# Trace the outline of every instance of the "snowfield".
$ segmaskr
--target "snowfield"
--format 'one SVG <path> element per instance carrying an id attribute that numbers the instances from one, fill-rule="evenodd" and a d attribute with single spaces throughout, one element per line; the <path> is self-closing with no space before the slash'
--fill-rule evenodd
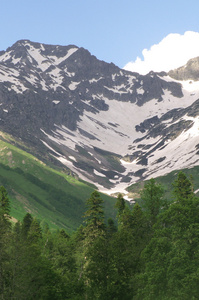
<path id="1" fill-rule="evenodd" d="M 58 126 L 53 135 L 48 135 L 49 139 L 60 145 L 66 146 L 77 153 L 76 145 L 89 149 L 97 147 L 106 151 L 113 152 L 123 157 L 132 153 L 132 149 L 137 147 L 136 140 L 142 138 L 141 144 L 148 145 L 155 145 L 162 140 L 162 136 L 161 132 L 155 138 L 151 137 L 145 137 L 146 133 L 137 132 L 135 127 L 145 120 L 156 116 L 160 117 L 172 109 L 177 109 L 186 108 L 194 103 L 199 97 L 199 83 L 195 81 L 192 85 L 190 82 L 180 82 L 183 86 L 183 91 L 184 97 L 180 98 L 172 96 L 170 92 L 165 89 L 163 99 L 160 103 L 156 98 L 139 107 L 136 103 L 126 102 L 122 102 L 115 100 L 110 100 L 104 97 L 103 99 L 109 107 L 109 111 L 100 111 L 96 114 L 87 111 L 84 115 L 80 117 L 80 121 L 77 124 L 77 131 L 71 131 L 68 128 L 66 133 L 63 127 Z M 199 127 L 199 117 L 194 118 L 185 116 L 181 120 L 189 120 L 194 123 L 190 129 L 183 132 L 173 140 L 166 141 L 163 149 L 158 149 L 149 157 L 147 166 L 142 167 L 138 163 L 138 158 L 130 162 L 121 159 L 120 161 L 125 170 L 122 174 L 124 176 L 131 174 L 131 181 L 127 183 L 123 182 L 121 178 L 108 179 L 115 185 L 112 189 L 107 189 L 95 182 L 101 191 L 111 194 L 118 192 L 125 192 L 125 188 L 138 180 L 138 177 L 132 175 L 142 168 L 147 168 L 143 175 L 147 178 L 155 177 L 163 175 L 174 170 L 193 166 L 199 163 L 199 157 L 192 154 L 198 143 Z M 59 157 L 58 159 L 82 177 L 81 172 L 68 160 L 64 160 Z M 171 118 L 163 122 L 167 127 L 180 120 L 173 122 Z M 94 169 L 95 176 L 105 177 L 105 175 Z M 89 134 L 88 136 L 82 135 L 78 128 L 82 129 Z M 93 140 L 90 139 L 89 135 L 95 136 Z M 165 80 L 172 80 L 168 76 Z M 156 162 L 164 158 L 160 163 Z M 68 130 L 72 134 L 68 135 Z M 84 179 L 88 181 L 85 176 L 83 176 Z"/>

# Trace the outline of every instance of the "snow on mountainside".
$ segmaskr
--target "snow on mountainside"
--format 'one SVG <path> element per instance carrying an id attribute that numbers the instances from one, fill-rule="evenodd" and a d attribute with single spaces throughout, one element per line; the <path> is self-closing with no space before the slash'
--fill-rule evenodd
<path id="1" fill-rule="evenodd" d="M 100 61 L 86 50 L 75 46 L 57 46 L 34 43 L 27 40 L 20 40 L 5 51 L 0 51 L 0 130 L 10 133 L 35 149 L 41 155 L 45 156 L 47 152 L 60 163 L 68 167 L 81 178 L 97 185 L 99 189 L 108 192 L 123 191 L 128 185 L 139 180 L 162 175 L 176 169 L 194 166 L 199 164 L 199 144 L 198 140 L 199 128 L 199 82 L 197 78 L 188 77 L 188 81 L 180 81 L 176 74 L 181 72 L 157 73 L 151 72 L 144 76 L 123 70 L 114 65 Z M 194 63 L 194 75 L 197 73 L 196 63 Z M 189 63 L 189 74 L 193 74 L 190 70 L 193 64 Z"/>

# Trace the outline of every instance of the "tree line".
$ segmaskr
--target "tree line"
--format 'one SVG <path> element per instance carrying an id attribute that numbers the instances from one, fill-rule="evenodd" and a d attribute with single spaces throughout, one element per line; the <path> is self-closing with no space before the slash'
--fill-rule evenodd
<path id="1" fill-rule="evenodd" d="M 86 202 L 86 207 L 84 217 L 84 222 L 75 232 L 70 235 L 63 229 L 52 232 L 46 224 L 42 229 L 38 220 L 28 213 L 24 216 L 23 222 L 12 223 L 10 215 L 10 204 L 7 192 L 3 186 L 0 187 L 0 299 L 34 300 L 41 299 L 66 299 L 79 300 L 83 299 L 118 300 L 164 300 L 168 299 L 191 300 L 198 299 L 199 291 L 199 199 L 194 195 L 192 180 L 180 171 L 173 185 L 173 199 L 164 200 L 164 191 L 162 186 L 152 179 L 146 183 L 141 193 L 141 202 L 136 204 L 130 209 L 120 193 L 116 201 L 117 215 L 117 224 L 110 218 L 106 224 L 104 218 L 103 201 L 98 192 L 94 191 Z"/>

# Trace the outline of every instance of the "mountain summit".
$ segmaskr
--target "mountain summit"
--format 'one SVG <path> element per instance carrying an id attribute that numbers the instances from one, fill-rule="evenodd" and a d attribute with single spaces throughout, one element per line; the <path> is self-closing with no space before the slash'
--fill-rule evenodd
<path id="1" fill-rule="evenodd" d="M 47 45 L 26 40 L 20 40 L 5 51 L 0 51 L 0 130 L 19 138 L 33 151 L 42 158 L 46 159 L 50 157 L 58 163 L 69 168 L 81 178 L 94 184 L 104 191 L 123 191 L 127 186 L 136 181 L 165 174 L 173 170 L 197 165 L 199 161 L 198 151 L 199 147 L 198 137 L 199 119 L 199 90 L 198 77 L 184 81 L 188 77 L 176 77 L 175 72 L 163 73 L 157 73 L 151 72 L 145 76 L 120 69 L 116 66 L 99 60 L 85 49 L 72 45 L 67 46 Z M 190 63 L 186 70 L 193 70 Z M 195 71 L 197 63 L 194 64 Z"/>
<path id="2" fill-rule="evenodd" d="M 167 74 L 173 78 L 179 80 L 190 80 L 199 81 L 199 57 L 195 57 L 197 58 L 190 59 L 185 66 L 183 66 L 174 70 L 172 70 Z"/>

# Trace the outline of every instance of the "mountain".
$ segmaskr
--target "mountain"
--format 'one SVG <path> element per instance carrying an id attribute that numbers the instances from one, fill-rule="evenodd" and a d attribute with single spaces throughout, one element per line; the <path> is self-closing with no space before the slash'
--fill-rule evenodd
<path id="1" fill-rule="evenodd" d="M 199 116 L 199 85 L 198 78 L 195 74 L 199 71 L 197 58 L 181 71 L 171 71 L 167 74 L 150 72 L 147 76 L 123 70 L 116 66 L 99 60 L 85 49 L 72 45 L 67 46 L 47 45 L 26 40 L 20 40 L 5 51 L 0 51 L 0 130 L 9 134 L 21 141 L 28 147 L 29 151 L 45 162 L 65 168 L 82 179 L 94 184 L 102 191 L 110 193 L 122 191 L 128 186 L 137 181 L 166 174 L 177 169 L 192 167 L 199 164 L 199 144 L 198 140 Z M 175 74 L 187 73 L 191 74 L 187 77 L 176 76 Z"/>
<path id="2" fill-rule="evenodd" d="M 190 59 L 185 66 L 183 66 L 174 70 L 172 70 L 167 74 L 170 76 L 175 79 L 180 80 L 191 80 L 198 81 L 199 79 L 199 57 L 195 57 L 197 58 Z"/>

